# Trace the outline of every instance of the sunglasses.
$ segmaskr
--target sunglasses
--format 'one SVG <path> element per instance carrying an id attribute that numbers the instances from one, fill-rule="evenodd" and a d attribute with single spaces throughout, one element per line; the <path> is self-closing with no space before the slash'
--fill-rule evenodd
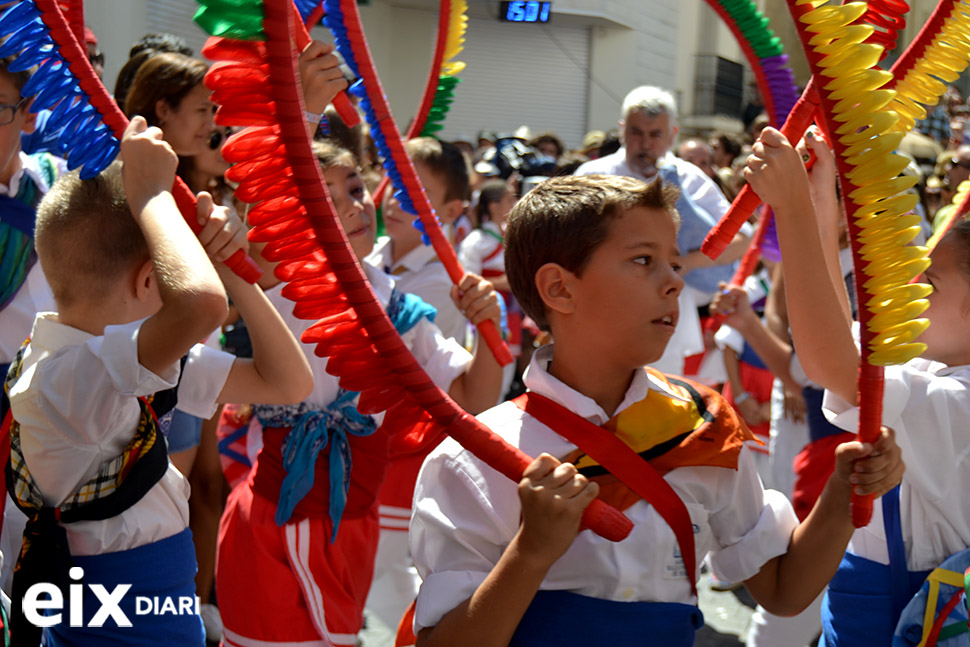
<path id="1" fill-rule="evenodd" d="M 215 130 L 210 134 L 209 143 L 209 148 L 212 150 L 218 150 L 225 140 L 231 133 L 230 129 L 223 129 Z"/>

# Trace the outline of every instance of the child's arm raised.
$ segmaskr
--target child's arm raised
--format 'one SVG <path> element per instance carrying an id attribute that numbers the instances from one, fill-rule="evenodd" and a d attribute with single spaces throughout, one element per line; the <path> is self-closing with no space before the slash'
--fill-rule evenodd
<path id="1" fill-rule="evenodd" d="M 720 293 L 716 294 L 711 304 L 711 312 L 725 317 L 725 323 L 739 332 L 770 371 L 777 377 L 791 390 L 800 390 L 791 375 L 789 368 L 791 356 L 791 348 L 786 341 L 780 339 L 764 324 L 751 307 L 747 294 L 743 288 L 735 286 L 730 287 L 722 283 Z"/>
<path id="2" fill-rule="evenodd" d="M 745 581 L 745 585 L 756 600 L 772 613 L 785 616 L 799 613 L 813 600 L 835 574 L 854 529 L 850 512 L 850 502 L 853 489 L 857 494 L 881 496 L 899 483 L 905 468 L 892 430 L 883 426 L 879 440 L 872 446 L 855 441 L 841 444 L 836 449 L 836 467 L 816 505 L 805 521 L 796 528 L 786 553 L 767 562 L 757 575 Z"/>
<path id="3" fill-rule="evenodd" d="M 849 402 L 857 401 L 856 377 L 859 360 L 859 352 L 853 341 L 842 298 L 833 282 L 830 266 L 816 219 L 807 175 L 801 158 L 779 131 L 767 127 L 756 144 L 743 174 L 761 198 L 773 208 L 778 225 L 787 295 L 788 312 L 795 347 L 808 377 Z"/>
<path id="4" fill-rule="evenodd" d="M 226 296 L 221 282 L 201 245 L 181 216 L 171 193 L 178 159 L 172 148 L 163 140 L 161 129 L 148 127 L 144 118 L 136 116 L 131 121 L 122 139 L 122 176 L 129 206 L 147 241 L 152 265 L 145 265 L 137 274 L 138 288 L 151 300 L 151 281 L 156 282 L 162 306 L 141 325 L 138 336 L 138 358 L 141 365 L 159 375 L 181 358 L 191 347 L 221 324 L 227 313 Z"/>
<path id="5" fill-rule="evenodd" d="M 284 404 L 301 402 L 313 389 L 313 375 L 301 347 L 258 285 L 250 285 L 222 264 L 239 249 L 247 250 L 248 244 L 244 227 L 238 218 L 230 215 L 227 209 L 215 206 L 210 195 L 204 192 L 197 195 L 199 224 L 203 226 L 199 239 L 212 260 L 234 304 L 245 322 L 253 346 L 253 358 L 235 360 L 218 399 L 219 402 L 234 402 Z"/>
<path id="6" fill-rule="evenodd" d="M 519 485 L 519 497 L 522 503 L 522 522 L 518 531 L 495 566 L 473 595 L 444 616 L 436 626 L 424 629 L 418 634 L 417 647 L 429 647 L 464 645 L 470 647 L 506 647 L 550 568 L 568 549 L 577 535 L 583 511 L 598 494 L 598 486 L 579 474 L 572 464 L 560 462 L 549 454 L 542 454 L 528 466 Z"/>
<path id="7" fill-rule="evenodd" d="M 502 369 L 485 343 L 480 339 L 476 346 L 474 358 L 467 371 L 454 380 L 449 389 L 449 395 L 464 409 L 470 413 L 477 414 L 496 405 L 501 395 Z M 475 327 L 484 320 L 492 320 L 498 330 L 500 323 L 501 311 L 498 301 L 499 297 L 493 285 L 481 277 L 473 274 L 466 274 L 459 286 L 452 287 L 452 297 L 457 307 Z"/>

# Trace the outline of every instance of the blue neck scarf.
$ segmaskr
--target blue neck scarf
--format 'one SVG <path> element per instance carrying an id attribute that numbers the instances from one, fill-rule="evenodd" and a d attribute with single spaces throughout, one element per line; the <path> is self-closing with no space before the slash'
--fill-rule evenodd
<path id="1" fill-rule="evenodd" d="M 316 460 L 320 452 L 329 445 L 330 502 L 329 513 L 333 526 L 331 542 L 335 541 L 349 492 L 352 459 L 349 435 L 368 436 L 376 432 L 377 424 L 372 416 L 362 414 L 356 409 L 355 402 L 359 393 L 340 388 L 336 399 L 322 410 L 310 408 L 305 402 L 293 407 L 274 407 L 258 406 L 253 409 L 265 427 L 292 427 L 282 446 L 283 466 L 286 473 L 281 488 L 275 519 L 278 525 L 282 526 L 289 521 L 297 505 L 311 490 L 314 484 Z M 394 289 L 386 311 L 399 335 L 408 332 L 424 318 L 433 321 L 437 310 L 416 296 L 399 292 Z"/>

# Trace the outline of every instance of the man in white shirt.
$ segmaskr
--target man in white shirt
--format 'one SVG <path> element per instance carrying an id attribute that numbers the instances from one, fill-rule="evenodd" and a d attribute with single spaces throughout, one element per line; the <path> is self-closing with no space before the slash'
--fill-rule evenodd
<path id="1" fill-rule="evenodd" d="M 646 181 L 659 173 L 664 180 L 678 187 L 682 194 L 676 205 L 682 221 L 677 236 L 687 287 L 680 295 L 681 320 L 665 354 L 654 366 L 663 371 L 678 374 L 684 373 L 683 358 L 705 351 L 698 318 L 690 313 L 697 307 L 709 304 L 721 281 L 729 282 L 733 274 L 735 261 L 739 259 L 747 247 L 752 229 L 746 226 L 715 263 L 699 250 L 708 232 L 727 211 L 729 204 L 714 182 L 695 165 L 674 156 L 671 150 L 678 132 L 676 102 L 670 93 L 658 87 L 642 86 L 631 91 L 624 99 L 619 125 L 623 146 L 617 152 L 583 164 L 577 171 L 577 175 L 605 174 L 627 176 Z"/>

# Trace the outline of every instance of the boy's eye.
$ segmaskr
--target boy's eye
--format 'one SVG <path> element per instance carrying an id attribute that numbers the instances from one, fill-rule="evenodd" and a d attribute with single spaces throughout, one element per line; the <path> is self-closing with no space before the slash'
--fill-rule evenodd
<path id="1" fill-rule="evenodd" d="M 672 263 L 671 266 L 674 272 L 678 274 L 682 273 L 683 267 L 681 264 L 677 263 Z"/>
<path id="2" fill-rule="evenodd" d="M 634 259 L 634 262 L 643 265 L 650 265 L 652 261 L 652 256 L 641 256 Z"/>

